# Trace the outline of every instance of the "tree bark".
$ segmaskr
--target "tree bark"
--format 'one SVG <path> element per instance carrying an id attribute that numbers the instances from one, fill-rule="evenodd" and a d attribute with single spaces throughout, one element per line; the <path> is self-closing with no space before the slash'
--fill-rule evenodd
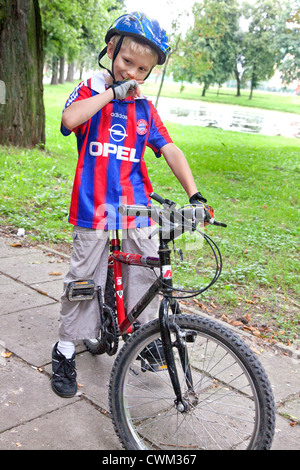
<path id="1" fill-rule="evenodd" d="M 69 63 L 68 66 L 68 68 L 66 80 L 68 82 L 73 82 L 74 80 L 74 76 L 75 64 L 73 63 Z"/>
<path id="2" fill-rule="evenodd" d="M 64 75 L 65 71 L 65 58 L 62 56 L 60 56 L 59 74 L 59 82 L 60 84 L 64 84 L 65 83 L 65 79 Z"/>
<path id="3" fill-rule="evenodd" d="M 6 95 L 5 104 L 0 104 L 0 144 L 5 145 L 11 144 L 16 146 L 31 147 L 45 144 L 45 116 L 43 100 L 43 37 L 40 12 L 38 0 L 1 0 L 0 5 L 0 80 L 5 83 Z"/>
<path id="4" fill-rule="evenodd" d="M 236 96 L 238 97 L 241 96 L 240 87 L 241 87 L 241 83 L 240 74 L 236 68 L 235 67 L 234 71 L 236 79 L 237 85 L 237 92 Z"/>
<path id="5" fill-rule="evenodd" d="M 52 58 L 52 70 L 51 85 L 57 85 L 58 83 L 58 58 L 54 56 Z"/>

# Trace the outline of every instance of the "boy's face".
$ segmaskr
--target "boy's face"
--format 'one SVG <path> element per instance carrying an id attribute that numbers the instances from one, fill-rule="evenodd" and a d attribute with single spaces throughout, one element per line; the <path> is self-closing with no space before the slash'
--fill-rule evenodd
<path id="1" fill-rule="evenodd" d="M 114 62 L 114 75 L 116 81 L 122 81 L 128 79 L 133 79 L 141 83 L 142 83 L 156 63 L 155 59 L 150 55 L 141 53 L 136 51 L 134 53 L 131 49 L 129 44 L 126 46 L 122 46 Z M 113 55 L 114 47 L 112 43 L 109 42 L 107 52 L 108 56 L 112 61 Z"/>

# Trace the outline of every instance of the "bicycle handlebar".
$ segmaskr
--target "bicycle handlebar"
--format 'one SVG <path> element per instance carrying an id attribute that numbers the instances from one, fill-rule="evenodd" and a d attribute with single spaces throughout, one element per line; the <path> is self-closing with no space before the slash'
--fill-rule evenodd
<path id="1" fill-rule="evenodd" d="M 186 231 L 194 231 L 200 222 L 219 226 L 226 227 L 227 225 L 214 219 L 209 212 L 209 206 L 203 203 L 195 205 L 190 205 L 179 208 L 176 207 L 176 203 L 168 199 L 165 199 L 153 192 L 149 194 L 152 199 L 161 204 L 163 208 L 153 205 L 149 206 L 137 205 L 123 205 L 119 207 L 119 213 L 124 216 L 146 217 L 151 218 L 160 225 L 163 235 L 165 239 L 173 239 Z"/>

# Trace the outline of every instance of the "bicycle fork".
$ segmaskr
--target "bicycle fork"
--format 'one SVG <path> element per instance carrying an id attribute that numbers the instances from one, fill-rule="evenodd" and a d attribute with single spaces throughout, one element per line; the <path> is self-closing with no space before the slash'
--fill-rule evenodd
<path id="1" fill-rule="evenodd" d="M 170 299 L 166 296 L 161 303 L 159 311 L 159 316 L 161 336 L 163 349 L 168 371 L 173 388 L 176 397 L 174 402 L 179 412 L 183 413 L 189 410 L 191 405 L 196 406 L 196 395 L 193 386 L 193 382 L 189 360 L 188 354 L 185 342 L 194 342 L 195 338 L 195 333 L 191 331 L 187 332 L 183 335 L 179 327 L 175 322 L 170 326 L 168 314 L 170 303 Z M 174 356 L 174 347 L 177 348 L 182 368 L 184 373 L 187 391 L 184 397 L 181 388 Z M 175 331 L 176 339 L 172 344 L 171 333 L 171 329 Z"/>
<path id="2" fill-rule="evenodd" d="M 188 411 L 191 405 L 195 406 L 195 399 L 196 395 L 193 388 L 193 383 L 191 371 L 186 344 L 186 342 L 194 342 L 196 333 L 191 331 L 187 332 L 183 335 L 178 325 L 174 321 L 170 327 L 168 312 L 170 307 L 175 314 L 178 305 L 176 300 L 172 299 L 172 275 L 170 261 L 170 250 L 161 244 L 159 252 L 161 261 L 163 282 L 165 295 L 160 305 L 159 314 L 160 329 L 163 349 L 168 371 L 175 395 L 175 404 L 179 412 L 183 413 Z M 174 356 L 174 347 L 177 348 L 187 387 L 187 392 L 183 398 Z M 176 340 L 172 344 L 171 333 L 171 328 L 175 332 Z M 164 274 L 170 272 L 166 277 Z M 189 399 L 193 397 L 192 401 Z"/>

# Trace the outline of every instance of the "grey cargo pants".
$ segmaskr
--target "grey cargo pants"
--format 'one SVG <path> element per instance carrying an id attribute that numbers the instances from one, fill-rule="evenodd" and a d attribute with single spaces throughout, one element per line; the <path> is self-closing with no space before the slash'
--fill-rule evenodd
<path id="1" fill-rule="evenodd" d="M 66 295 L 66 289 L 69 282 L 85 279 L 93 279 L 96 285 L 101 286 L 103 293 L 106 285 L 110 232 L 90 229 L 79 227 L 73 227 L 73 249 L 69 271 L 64 280 L 64 290 L 61 300 L 61 305 L 59 335 L 60 340 L 71 341 L 81 340 L 98 337 L 100 325 L 99 309 L 97 299 L 75 302 L 70 302 Z M 128 313 L 155 280 L 155 275 L 152 270 L 141 267 L 123 265 L 122 269 L 125 309 Z M 122 230 L 122 251 L 151 256 L 157 256 L 158 244 L 157 238 L 149 240 L 148 236 L 154 227 L 146 227 L 138 229 Z M 138 320 L 142 324 L 156 318 L 158 307 L 159 297 L 157 296 L 142 313 Z"/>

